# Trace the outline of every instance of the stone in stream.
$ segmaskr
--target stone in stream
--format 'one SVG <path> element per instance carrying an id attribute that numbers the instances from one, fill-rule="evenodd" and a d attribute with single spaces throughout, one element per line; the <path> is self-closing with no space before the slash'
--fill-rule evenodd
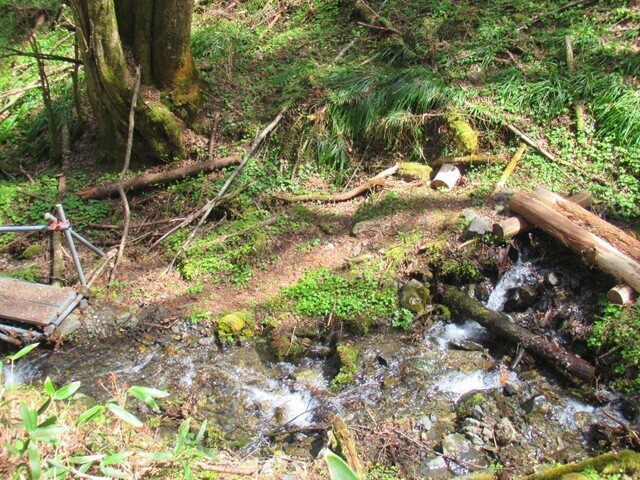
<path id="1" fill-rule="evenodd" d="M 492 232 L 492 224 L 485 218 L 480 216 L 476 216 L 469 224 L 465 229 L 462 235 L 462 240 L 469 240 L 480 237 Z"/>
<path id="2" fill-rule="evenodd" d="M 441 441 L 442 451 L 445 456 L 456 460 L 449 464 L 450 469 L 452 469 L 454 474 L 462 474 L 466 468 L 479 469 L 483 468 L 487 466 L 487 461 L 483 454 L 462 434 L 458 433 L 454 433 L 445 436 Z"/>
<path id="3" fill-rule="evenodd" d="M 422 315 L 426 312 L 426 307 L 431 301 L 431 296 L 428 288 L 421 282 L 415 279 L 412 279 L 404 285 L 400 291 L 400 306 L 407 309 L 413 313 L 418 315 Z"/>
<path id="4" fill-rule="evenodd" d="M 506 445 L 516 439 L 516 432 L 515 428 L 510 420 L 506 417 L 502 417 L 498 422 L 495 427 L 495 438 L 497 443 L 502 446 Z"/>
<path id="5" fill-rule="evenodd" d="M 538 297 L 538 290 L 532 286 L 519 286 L 508 290 L 507 295 L 507 299 L 503 308 L 504 312 L 521 312 L 533 306 Z"/>

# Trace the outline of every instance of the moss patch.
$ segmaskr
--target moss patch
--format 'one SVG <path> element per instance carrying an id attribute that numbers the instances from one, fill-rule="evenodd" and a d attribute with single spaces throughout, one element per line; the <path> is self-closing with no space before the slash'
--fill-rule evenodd
<path id="1" fill-rule="evenodd" d="M 340 365 L 340 369 L 337 375 L 331 380 L 331 387 L 334 389 L 339 389 L 354 383 L 357 370 L 357 362 L 359 351 L 353 345 L 347 344 L 339 344 L 336 349 Z"/>
<path id="2" fill-rule="evenodd" d="M 478 133 L 473 129 L 469 123 L 462 118 L 459 114 L 453 112 L 448 115 L 447 119 L 450 130 L 459 149 L 467 153 L 472 153 L 478 149 Z"/>
<path id="3" fill-rule="evenodd" d="M 253 326 L 250 318 L 248 314 L 244 312 L 233 312 L 235 313 L 228 314 L 219 319 L 217 323 L 217 334 L 221 343 L 226 344 L 246 341 L 251 339 L 253 335 Z"/>

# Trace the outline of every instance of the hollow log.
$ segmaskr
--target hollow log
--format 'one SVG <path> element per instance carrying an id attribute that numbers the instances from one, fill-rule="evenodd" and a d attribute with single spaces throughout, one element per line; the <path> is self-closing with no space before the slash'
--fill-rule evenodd
<path id="1" fill-rule="evenodd" d="M 548 202 L 574 223 L 584 228 L 609 243 L 634 260 L 640 263 L 640 242 L 623 230 L 607 222 L 598 216 L 574 203 L 570 202 L 554 193 L 541 187 L 536 187 L 533 191 L 531 195 L 539 200 Z"/>
<path id="2" fill-rule="evenodd" d="M 454 165 L 448 164 L 444 164 L 440 169 L 435 177 L 430 184 L 431 188 L 445 187 L 450 190 L 457 184 L 461 177 L 461 173 L 459 169 Z"/>
<path id="3" fill-rule="evenodd" d="M 204 162 L 159 172 L 146 172 L 137 177 L 124 181 L 123 186 L 125 191 L 130 192 L 144 189 L 158 184 L 171 182 L 179 180 L 202 173 L 208 173 L 240 162 L 239 158 L 235 156 L 228 156 L 230 157 L 219 158 Z M 118 194 L 118 182 L 117 182 L 92 187 L 76 192 L 84 200 L 91 199 L 98 199 L 107 197 Z"/>
<path id="4" fill-rule="evenodd" d="M 634 295 L 634 291 L 630 286 L 626 285 L 618 285 L 611 289 L 610 289 L 606 296 L 607 299 L 611 304 L 623 306 L 632 302 Z"/>
<path id="5" fill-rule="evenodd" d="M 582 254 L 588 263 L 599 266 L 603 270 L 633 287 L 636 291 L 640 291 L 640 263 L 590 231 L 565 216 L 556 205 L 550 204 L 523 192 L 518 192 L 510 198 L 509 205 L 512 210 L 521 215 L 530 223 L 534 224 L 559 240 L 566 246 L 578 253 Z"/>
<path id="6" fill-rule="evenodd" d="M 520 233 L 524 233 L 536 227 L 535 226 L 526 221 L 522 216 L 515 215 L 493 225 L 492 230 L 493 235 L 499 238 L 508 239 Z M 589 207 L 592 203 L 592 198 L 589 192 L 584 191 L 576 194 L 567 199 L 583 207 Z"/>
<path id="7" fill-rule="evenodd" d="M 583 359 L 567 351 L 559 345 L 512 322 L 507 315 L 490 310 L 466 294 L 451 286 L 445 286 L 443 293 L 443 303 L 461 319 L 471 319 L 476 321 L 496 335 L 515 344 L 520 344 L 530 353 L 547 361 L 552 364 L 561 372 L 589 382 L 595 378 L 595 367 Z"/>

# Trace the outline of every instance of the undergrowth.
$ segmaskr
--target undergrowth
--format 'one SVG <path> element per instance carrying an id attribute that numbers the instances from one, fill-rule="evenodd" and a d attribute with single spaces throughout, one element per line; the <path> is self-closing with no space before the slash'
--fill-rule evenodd
<path id="1" fill-rule="evenodd" d="M 593 348 L 598 355 L 600 363 L 606 365 L 610 376 L 618 388 L 624 391 L 640 391 L 640 302 L 632 307 L 625 308 L 601 302 L 601 314 L 594 323 L 588 339 L 588 345 Z"/>

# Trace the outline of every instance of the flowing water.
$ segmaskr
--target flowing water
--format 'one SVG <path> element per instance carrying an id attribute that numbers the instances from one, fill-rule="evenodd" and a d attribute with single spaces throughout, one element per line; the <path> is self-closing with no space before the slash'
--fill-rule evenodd
<path id="1" fill-rule="evenodd" d="M 251 346 L 222 349 L 212 341 L 187 335 L 185 340 L 176 341 L 166 337 L 143 342 L 134 336 L 82 345 L 64 347 L 54 352 L 32 352 L 29 357 L 18 362 L 11 381 L 39 381 L 49 375 L 57 385 L 76 380 L 82 381 L 81 391 L 101 402 L 110 399 L 109 385 L 142 385 L 165 389 L 176 399 L 216 425 L 229 441 L 247 454 L 273 439 L 274 432 L 298 429 L 324 424 L 335 414 L 341 414 L 351 425 L 367 425 L 386 420 L 412 419 L 416 435 L 425 435 L 432 448 L 439 451 L 447 448 L 442 439 L 461 432 L 466 438 L 466 464 L 484 464 L 496 460 L 531 465 L 544 459 L 561 461 L 585 457 L 592 449 L 586 434 L 589 426 L 603 419 L 599 408 L 571 397 L 553 375 L 514 372 L 504 367 L 500 350 L 491 353 L 484 345 L 492 339 L 486 330 L 471 319 L 459 319 L 461 324 L 434 322 L 426 331 L 422 342 L 408 342 L 397 334 L 381 334 L 351 339 L 359 351 L 359 369 L 356 384 L 337 393 L 330 388 L 333 363 L 325 359 L 306 359 L 298 364 L 269 361 Z M 490 309 L 501 309 L 508 288 L 536 281 L 531 266 L 519 261 L 496 285 L 487 303 Z M 442 464 L 439 456 L 424 451 L 404 468 L 413 468 L 412 478 L 448 477 L 460 471 L 460 464 Z M 496 436 L 486 439 L 481 428 L 473 434 L 477 421 L 496 433 L 499 420 L 507 417 L 515 433 L 498 454 L 492 451 Z M 320 434 L 309 434 L 290 447 L 293 453 L 312 455 L 317 449 Z M 481 392 L 480 406 L 472 405 L 472 415 L 462 409 L 470 394 Z M 470 350 L 459 345 L 475 345 Z"/>

